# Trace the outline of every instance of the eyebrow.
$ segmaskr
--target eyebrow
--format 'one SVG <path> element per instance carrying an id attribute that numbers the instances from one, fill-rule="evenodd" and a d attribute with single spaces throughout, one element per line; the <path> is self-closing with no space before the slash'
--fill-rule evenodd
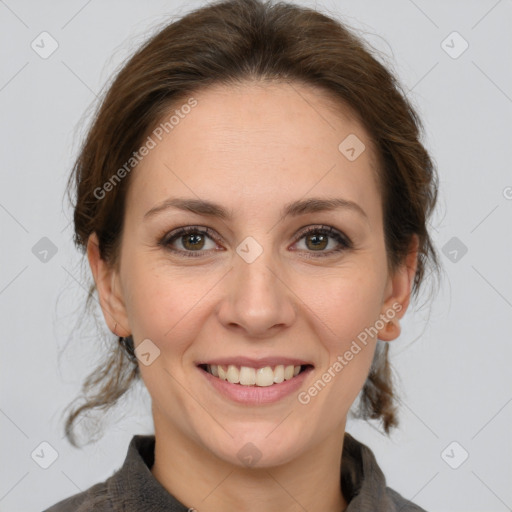
<path id="1" fill-rule="evenodd" d="M 294 201 L 285 205 L 281 213 L 281 217 L 285 218 L 289 216 L 294 217 L 311 213 L 344 209 L 356 212 L 362 216 L 368 221 L 368 217 L 364 210 L 355 202 L 341 198 L 309 198 L 307 199 Z M 216 203 L 204 200 L 191 198 L 169 198 L 147 211 L 144 215 L 144 220 L 153 217 L 159 213 L 171 208 L 187 211 L 200 215 L 211 217 L 215 217 L 224 220 L 232 220 L 232 213 L 220 205 Z"/>

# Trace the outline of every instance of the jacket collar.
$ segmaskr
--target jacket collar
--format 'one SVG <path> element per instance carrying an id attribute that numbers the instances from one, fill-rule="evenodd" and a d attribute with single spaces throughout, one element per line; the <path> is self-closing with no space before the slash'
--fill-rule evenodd
<path id="1" fill-rule="evenodd" d="M 125 504 L 131 503 L 135 506 L 144 503 L 144 510 L 148 512 L 159 512 L 164 509 L 173 512 L 187 512 L 191 509 L 186 507 L 170 494 L 156 479 L 151 472 L 154 461 L 155 435 L 134 435 L 130 443 L 125 460 L 121 468 L 108 479 L 108 489 L 112 496 L 120 497 Z M 377 464 L 374 454 L 370 449 L 346 432 L 344 436 L 340 486 L 349 505 L 344 512 L 358 512 L 369 511 L 394 512 L 396 508 L 387 491 L 385 478 L 383 473 Z"/>

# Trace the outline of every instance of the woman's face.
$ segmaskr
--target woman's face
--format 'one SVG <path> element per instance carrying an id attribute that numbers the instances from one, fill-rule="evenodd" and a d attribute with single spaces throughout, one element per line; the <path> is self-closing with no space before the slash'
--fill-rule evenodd
<path id="1" fill-rule="evenodd" d="M 412 272 L 387 275 L 381 199 L 376 186 L 373 151 L 366 133 L 345 109 L 336 113 L 321 91 L 298 84 L 281 84 L 210 88 L 195 95 L 197 106 L 180 110 L 179 122 L 159 138 L 130 177 L 119 269 L 95 275 L 106 320 L 121 336 L 132 333 L 138 353 L 141 376 L 151 396 L 156 436 L 174 436 L 198 450 L 237 465 L 251 463 L 266 466 L 281 464 L 342 439 L 347 412 L 365 383 L 378 338 L 389 341 L 398 335 L 399 328 L 386 329 L 384 321 L 402 316 L 407 306 Z M 183 206 L 190 200 L 202 213 L 179 207 L 178 198 Z M 339 201 L 332 209 L 311 199 Z M 213 374 L 227 372 L 228 382 L 207 372 L 207 364 Z M 194 227 L 192 234 L 178 233 L 183 227 Z M 95 272 L 94 251 L 90 248 L 90 262 Z M 292 376 L 296 366 L 306 370 Z M 173 199 L 175 206 L 159 207 Z"/>

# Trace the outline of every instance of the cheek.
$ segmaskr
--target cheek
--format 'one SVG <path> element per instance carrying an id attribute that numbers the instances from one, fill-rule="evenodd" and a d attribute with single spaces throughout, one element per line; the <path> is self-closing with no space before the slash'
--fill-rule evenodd
<path id="1" fill-rule="evenodd" d="M 126 309 L 135 340 L 151 339 L 160 349 L 163 355 L 170 352 L 174 354 L 182 352 L 195 336 L 204 322 L 202 315 L 208 302 L 206 295 L 218 280 L 214 275 L 196 274 L 187 269 L 180 271 L 172 267 L 169 263 L 156 265 L 148 260 L 140 257 L 127 260 L 125 280 L 127 287 Z"/>
<path id="2" fill-rule="evenodd" d="M 316 304 L 310 308 L 319 314 L 319 337 L 322 341 L 324 351 L 316 378 L 302 396 L 303 400 L 311 400 L 315 407 L 324 411 L 330 421 L 337 421 L 346 414 L 364 385 L 372 362 L 376 344 L 375 324 L 379 317 L 381 304 L 376 288 L 376 281 L 367 274 L 365 278 L 356 279 L 353 273 L 351 278 L 332 278 L 323 293 L 316 296 Z"/>
<path id="3" fill-rule="evenodd" d="M 364 329 L 374 325 L 380 314 L 382 305 L 382 292 L 384 284 L 382 276 L 377 272 L 354 267 L 346 268 L 339 272 L 324 276 L 314 295 L 309 293 L 308 304 L 326 324 L 338 341 L 343 344 L 346 340 L 354 338 Z"/>
<path id="4" fill-rule="evenodd" d="M 324 277 L 321 281 L 323 286 L 316 288 L 318 292 L 309 296 L 308 305 L 319 319 L 319 337 L 322 341 L 325 352 L 321 362 L 321 377 L 332 392 L 326 394 L 324 399 L 334 405 L 351 404 L 365 382 L 372 361 L 376 343 L 376 323 L 381 312 L 384 282 L 380 267 L 376 261 L 374 266 L 365 266 L 366 270 L 354 267 Z"/>

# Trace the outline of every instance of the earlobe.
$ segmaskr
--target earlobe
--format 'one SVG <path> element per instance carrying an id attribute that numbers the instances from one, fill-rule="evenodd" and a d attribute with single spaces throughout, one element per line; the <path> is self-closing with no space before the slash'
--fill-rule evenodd
<path id="1" fill-rule="evenodd" d="M 99 242 L 96 234 L 94 231 L 89 237 L 87 245 L 87 255 L 90 267 L 95 281 L 99 302 L 106 322 L 110 330 L 118 336 L 127 336 L 131 333 L 129 332 L 126 312 L 121 294 L 119 289 L 116 294 L 115 283 L 118 276 L 116 270 L 101 258 L 99 248 Z"/>
<path id="2" fill-rule="evenodd" d="M 388 319 L 383 329 L 379 330 L 378 339 L 385 341 L 391 341 L 395 339 L 400 335 L 401 329 L 399 321 L 404 316 L 409 304 L 412 291 L 412 287 L 416 273 L 418 262 L 418 257 L 419 239 L 415 233 L 411 238 L 410 249 L 403 263 L 389 279 L 389 287 L 391 290 L 383 305 L 382 315 Z"/>
<path id="3" fill-rule="evenodd" d="M 379 330 L 377 338 L 382 341 L 391 341 L 399 337 L 401 330 L 401 326 L 398 318 L 394 318 L 394 319 L 387 321 L 383 329 Z"/>

